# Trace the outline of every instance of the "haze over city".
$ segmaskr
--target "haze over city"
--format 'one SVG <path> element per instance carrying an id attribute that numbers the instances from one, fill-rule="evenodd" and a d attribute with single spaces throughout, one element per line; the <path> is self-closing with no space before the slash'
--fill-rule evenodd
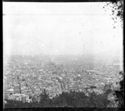
<path id="1" fill-rule="evenodd" d="M 122 29 L 119 23 L 117 28 L 113 30 L 113 21 L 110 15 L 111 10 L 106 12 L 102 7 L 103 3 L 88 4 L 90 3 L 66 3 L 68 4 L 62 3 L 38 3 L 33 4 L 31 3 L 3 3 L 4 6 L 3 11 L 4 14 L 3 19 L 3 36 L 4 54 L 7 55 L 84 55 L 91 55 L 97 57 L 111 57 L 109 58 L 116 57 L 122 57 Z"/>

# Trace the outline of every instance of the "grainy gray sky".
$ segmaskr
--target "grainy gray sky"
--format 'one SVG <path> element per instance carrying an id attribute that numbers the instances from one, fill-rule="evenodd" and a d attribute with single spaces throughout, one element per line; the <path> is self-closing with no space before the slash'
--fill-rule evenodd
<path id="1" fill-rule="evenodd" d="M 3 36 L 4 54 L 11 55 L 11 54 L 32 55 L 38 54 L 59 55 L 61 54 L 66 55 L 85 55 L 90 54 L 97 55 L 101 55 L 106 56 L 104 55 L 117 56 L 122 55 L 122 29 L 118 23 L 117 29 L 113 29 L 113 21 L 110 15 L 111 11 L 109 8 L 109 12 L 105 11 L 102 7 L 105 3 L 22 3 L 12 3 L 4 2 L 3 5 Z"/>

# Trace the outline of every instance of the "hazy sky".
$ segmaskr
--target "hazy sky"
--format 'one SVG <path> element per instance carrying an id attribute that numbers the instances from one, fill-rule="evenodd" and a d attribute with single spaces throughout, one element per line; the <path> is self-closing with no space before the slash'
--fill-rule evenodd
<path id="1" fill-rule="evenodd" d="M 4 12 L 3 21 L 3 36 L 4 54 L 21 54 L 32 55 L 37 54 L 62 55 L 60 54 L 67 55 L 85 55 L 89 54 L 98 55 L 109 55 L 114 56 L 114 55 L 118 56 L 122 51 L 122 29 L 118 23 L 117 29 L 113 29 L 113 21 L 110 15 L 111 10 L 109 8 L 109 12 L 105 11 L 102 7 L 105 3 L 13 3 L 9 3 L 5 2 L 7 3 L 3 3 L 3 14 Z"/>

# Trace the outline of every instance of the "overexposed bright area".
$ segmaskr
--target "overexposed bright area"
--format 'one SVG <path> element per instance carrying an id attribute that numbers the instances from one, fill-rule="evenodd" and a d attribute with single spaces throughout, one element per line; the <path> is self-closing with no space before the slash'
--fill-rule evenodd
<path id="1" fill-rule="evenodd" d="M 121 56 L 122 58 L 123 36 L 122 29 L 120 25 L 115 29 L 113 29 L 113 21 L 110 16 L 110 9 L 108 14 L 102 7 L 104 2 L 88 3 L 32 3 L 22 3 L 24 2 L 19 3 L 15 3 L 3 2 L 3 46 L 5 55 L 17 54 L 26 55 L 37 55 L 41 54 L 56 55 L 86 55 L 91 54 L 95 56 L 99 55 L 103 56 L 117 57 Z"/>

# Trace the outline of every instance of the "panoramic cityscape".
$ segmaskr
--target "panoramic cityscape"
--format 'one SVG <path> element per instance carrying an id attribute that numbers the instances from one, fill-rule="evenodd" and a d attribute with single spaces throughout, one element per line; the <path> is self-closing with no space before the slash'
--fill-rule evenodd
<path id="1" fill-rule="evenodd" d="M 51 107 L 99 107 L 103 108 L 110 107 L 118 107 L 121 101 L 119 101 L 114 92 L 120 90 L 120 82 L 123 78 L 123 43 L 122 27 L 118 17 L 117 27 L 113 28 L 114 23 L 110 14 L 111 10 L 110 8 L 108 12 L 103 9 L 104 3 L 58 3 L 33 3 L 11 3 L 7 2 L 3 4 L 3 14 L 4 12 L 3 21 L 3 104 L 4 108 L 18 108 Z"/>

